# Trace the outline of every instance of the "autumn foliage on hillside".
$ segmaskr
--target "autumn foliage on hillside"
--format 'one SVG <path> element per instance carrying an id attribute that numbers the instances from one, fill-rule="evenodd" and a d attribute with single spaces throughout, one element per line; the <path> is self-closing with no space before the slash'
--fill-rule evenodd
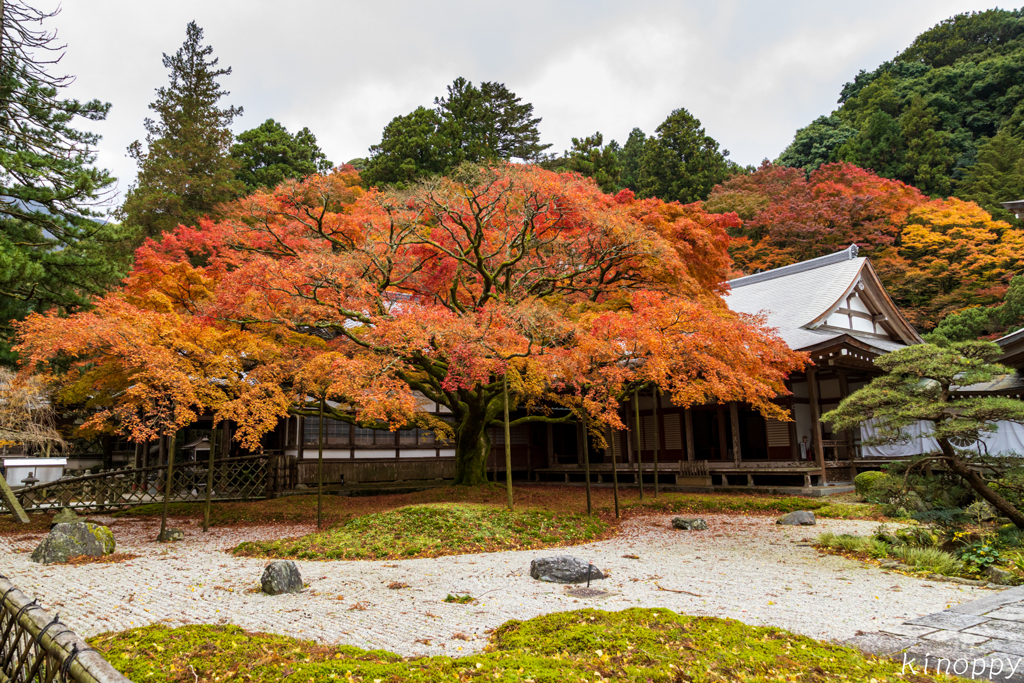
<path id="1" fill-rule="evenodd" d="M 94 419 L 137 438 L 187 422 L 202 408 L 239 423 L 249 446 L 286 410 L 314 415 L 322 398 L 333 418 L 381 428 L 420 425 L 452 438 L 457 452 L 457 483 L 481 482 L 490 445 L 486 431 L 501 415 L 503 378 L 508 377 L 517 422 L 572 422 L 588 415 L 597 439 L 604 424 L 620 429 L 617 402 L 639 386 L 656 383 L 680 405 L 731 400 L 749 402 L 766 414 L 783 417 L 771 398 L 784 392 L 783 377 L 802 363 L 758 318 L 730 312 L 721 297 L 729 263 L 726 230 L 739 227 L 735 216 L 709 214 L 702 207 L 635 199 L 629 191 L 605 196 L 590 179 L 523 166 L 469 167 L 400 192 L 363 191 L 352 168 L 259 192 L 222 208 L 221 219 L 178 229 L 138 250 L 135 268 L 122 290 L 99 302 L 94 312 L 65 319 L 34 315 L 22 327 L 22 351 L 32 368 L 71 367 L 60 378 L 68 392 L 89 398 L 104 410 Z M 424 410 L 435 402 L 450 408 L 453 422 L 443 424 Z"/>
<path id="2" fill-rule="evenodd" d="M 976 204 L 956 199 L 932 199 L 900 181 L 886 179 L 847 163 L 826 164 L 808 175 L 801 169 L 767 164 L 751 175 L 739 176 L 716 187 L 704 208 L 718 212 L 735 211 L 743 220 L 742 228 L 731 230 L 734 238 L 729 250 L 738 269 L 746 273 L 778 267 L 832 253 L 855 243 L 869 256 L 892 297 L 911 322 L 922 329 L 932 329 L 945 315 L 972 306 L 1000 302 L 1014 274 L 1024 265 L 1024 232 L 993 218 Z"/>

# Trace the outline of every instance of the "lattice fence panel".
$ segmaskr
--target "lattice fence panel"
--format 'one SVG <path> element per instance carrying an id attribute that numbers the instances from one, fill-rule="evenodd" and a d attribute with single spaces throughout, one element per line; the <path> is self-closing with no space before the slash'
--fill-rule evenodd
<path id="1" fill-rule="evenodd" d="M 100 511 L 163 502 L 167 478 L 166 464 L 141 468 L 128 468 L 75 477 L 66 477 L 53 482 L 17 489 L 15 493 L 26 512 L 68 507 L 81 510 Z M 271 455 L 255 455 L 215 460 L 213 464 L 214 473 L 211 500 L 249 500 L 267 498 Z M 169 499 L 173 502 L 205 501 L 208 462 L 189 461 L 174 464 Z"/>

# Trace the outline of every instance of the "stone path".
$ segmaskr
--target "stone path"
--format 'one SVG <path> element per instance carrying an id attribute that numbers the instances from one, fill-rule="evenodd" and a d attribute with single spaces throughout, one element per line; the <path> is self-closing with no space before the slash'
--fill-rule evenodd
<path id="1" fill-rule="evenodd" d="M 950 673 L 973 679 L 1024 682 L 1024 586 L 1005 590 L 932 614 L 912 619 L 895 626 L 888 626 L 875 633 L 859 635 L 845 642 L 873 654 L 888 656 L 904 663 L 904 670 Z"/>
<path id="2" fill-rule="evenodd" d="M 630 607 L 664 607 L 686 614 L 736 618 L 749 624 L 775 626 L 832 642 L 899 626 L 908 618 L 930 614 L 993 593 L 983 588 L 933 581 L 887 572 L 860 562 L 817 552 L 809 543 L 820 532 L 869 534 L 878 524 L 854 520 L 819 520 L 818 527 L 779 527 L 771 517 L 706 515 L 710 530 L 689 532 L 672 529 L 669 514 L 628 520 L 614 539 L 561 550 L 523 551 L 395 561 L 297 561 L 307 588 L 300 594 L 269 597 L 255 591 L 266 560 L 235 557 L 225 552 L 244 539 L 293 537 L 313 530 L 307 526 L 277 525 L 215 529 L 204 535 L 198 526 L 175 521 L 185 532 L 185 542 L 165 545 L 155 543 L 159 520 L 111 520 L 119 551 L 137 554 L 138 558 L 118 564 L 39 566 L 27 557 L 42 535 L 0 536 L 0 571 L 84 636 L 150 624 L 232 623 L 245 628 L 368 648 L 383 648 L 405 655 L 463 654 L 483 648 L 489 631 L 510 619 L 525 620 L 545 613 L 591 607 L 617 611 Z M 538 582 L 528 577 L 531 559 L 562 552 L 591 560 L 610 577 L 594 585 L 611 594 L 598 599 L 573 596 L 566 587 Z M 468 593 L 478 599 L 469 605 L 442 602 L 447 594 Z M 408 584 L 408 588 L 388 589 L 392 582 Z"/>

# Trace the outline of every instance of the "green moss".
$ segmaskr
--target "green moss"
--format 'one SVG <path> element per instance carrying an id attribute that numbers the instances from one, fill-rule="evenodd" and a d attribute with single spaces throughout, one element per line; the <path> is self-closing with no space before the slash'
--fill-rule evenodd
<path id="1" fill-rule="evenodd" d="M 115 553 L 116 543 L 112 532 L 108 527 L 99 525 L 89 522 L 85 523 L 89 531 L 100 543 L 103 547 L 103 551 L 106 556 Z"/>
<path id="2" fill-rule="evenodd" d="M 239 555 L 309 559 L 390 559 L 404 557 L 432 557 L 456 554 L 542 548 L 553 544 L 564 545 L 591 541 L 601 536 L 609 527 L 601 520 L 580 515 L 560 514 L 535 510 L 511 512 L 505 509 L 482 505 L 437 504 L 405 507 L 396 510 L 357 517 L 335 528 L 294 539 L 259 542 L 243 542 L 232 551 Z"/>
<path id="3" fill-rule="evenodd" d="M 683 616 L 664 609 L 633 609 L 616 612 L 586 610 L 546 615 L 523 622 L 509 621 L 494 632 L 487 652 L 463 658 L 438 657 L 406 659 L 384 651 L 364 651 L 350 646 L 331 646 L 274 635 L 246 632 L 236 626 L 189 626 L 175 629 L 153 626 L 97 637 L 91 643 L 120 671 L 132 680 L 156 683 L 234 679 L 254 682 L 288 680 L 321 682 L 352 681 L 425 682 L 443 680 L 552 683 L 604 679 L 627 682 L 800 680 L 805 681 L 934 681 L 930 676 L 901 677 L 899 663 L 866 656 L 852 649 L 817 641 L 778 629 L 752 627 L 733 620 Z"/>
<path id="4" fill-rule="evenodd" d="M 778 496 L 727 494 L 707 494 L 703 495 L 683 494 L 663 494 L 658 500 L 632 501 L 623 507 L 635 511 L 645 511 L 671 513 L 695 512 L 708 513 L 744 513 L 783 514 L 799 510 L 812 510 L 818 517 L 829 518 L 872 518 L 880 516 L 879 509 L 873 505 L 833 502 L 826 499 L 814 499 L 795 496 L 782 497 Z"/>

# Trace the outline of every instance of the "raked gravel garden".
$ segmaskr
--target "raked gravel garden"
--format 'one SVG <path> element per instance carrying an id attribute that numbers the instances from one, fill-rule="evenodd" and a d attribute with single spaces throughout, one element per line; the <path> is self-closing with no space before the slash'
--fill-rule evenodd
<path id="1" fill-rule="evenodd" d="M 561 549 L 551 548 L 394 560 L 295 560 L 307 587 L 299 594 L 270 596 L 259 593 L 259 578 L 268 558 L 238 556 L 229 552 L 244 541 L 271 541 L 302 536 L 316 530 L 308 524 L 285 523 L 213 527 L 205 534 L 194 517 L 170 520 L 186 532 L 183 543 L 155 543 L 160 520 L 152 517 L 90 518 L 110 526 L 118 541 L 117 553 L 135 557 L 118 562 L 40 566 L 28 558 L 45 532 L 0 535 L 0 571 L 85 638 L 150 625 L 233 624 L 248 630 L 371 649 L 381 648 L 406 656 L 470 654 L 485 647 L 489 632 L 511 619 L 524 620 L 548 613 L 588 608 L 616 611 L 632 607 L 664 607 L 681 614 L 733 618 L 750 625 L 778 627 L 821 640 L 842 641 L 861 632 L 873 632 L 992 593 L 988 589 L 908 576 L 855 560 L 820 553 L 810 544 L 820 532 L 871 535 L 877 521 L 819 518 L 816 527 L 778 526 L 773 515 L 701 514 L 710 526 L 705 532 L 672 529 L 670 514 L 637 514 L 628 518 L 611 538 Z M 608 594 L 592 599 L 571 596 L 572 587 L 539 582 L 528 575 L 532 558 L 565 553 L 593 561 L 609 577 L 594 584 Z M 449 596 L 472 596 L 472 603 L 445 602 Z"/>

